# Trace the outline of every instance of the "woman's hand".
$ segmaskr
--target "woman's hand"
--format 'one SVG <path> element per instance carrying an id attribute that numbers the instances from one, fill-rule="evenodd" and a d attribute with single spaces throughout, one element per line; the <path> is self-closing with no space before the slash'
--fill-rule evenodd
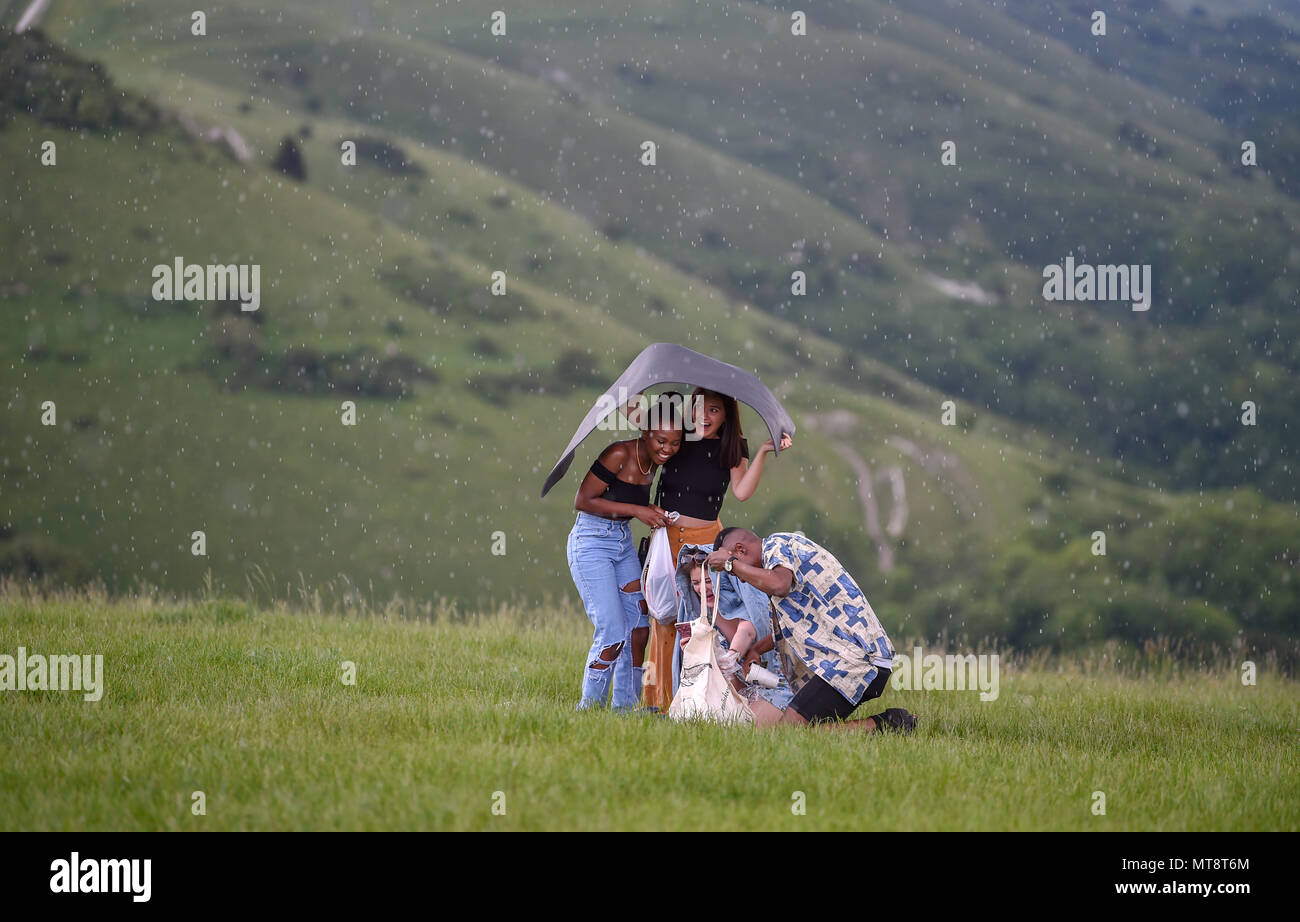
<path id="1" fill-rule="evenodd" d="M 654 505 L 638 507 L 634 517 L 652 529 L 668 526 L 669 522 L 666 516 L 666 510 Z"/>
<path id="2" fill-rule="evenodd" d="M 767 439 L 759 449 L 760 453 L 774 452 L 774 444 L 772 439 Z M 782 451 L 789 449 L 792 445 L 792 438 L 788 435 L 783 435 L 781 440 L 780 447 Z"/>

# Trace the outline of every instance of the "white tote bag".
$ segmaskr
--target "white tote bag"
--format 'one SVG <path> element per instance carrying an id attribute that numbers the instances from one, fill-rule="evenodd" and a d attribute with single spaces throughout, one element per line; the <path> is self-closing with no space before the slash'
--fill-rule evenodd
<path id="1" fill-rule="evenodd" d="M 658 622 L 666 625 L 674 623 L 677 615 L 678 603 L 675 582 L 675 570 L 671 554 L 670 541 L 667 528 L 656 528 L 652 532 L 642 573 L 641 588 L 650 615 Z"/>
<path id="2" fill-rule="evenodd" d="M 714 583 L 714 608 L 710 615 L 703 592 L 701 596 L 701 609 L 699 617 L 690 623 L 690 638 L 682 651 L 679 688 L 668 709 L 668 716 L 675 720 L 703 719 L 728 724 L 753 724 L 753 714 L 747 702 L 737 694 L 719 668 L 717 659 L 714 624 L 717 618 L 720 595 L 717 576 L 710 576 Z"/>

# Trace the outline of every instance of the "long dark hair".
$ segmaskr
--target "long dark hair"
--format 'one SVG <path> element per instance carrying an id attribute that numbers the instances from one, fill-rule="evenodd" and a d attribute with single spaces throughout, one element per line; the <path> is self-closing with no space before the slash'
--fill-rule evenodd
<path id="1" fill-rule="evenodd" d="M 727 419 L 718 432 L 721 443 L 719 455 L 719 467 L 729 470 L 739 465 L 747 447 L 743 435 L 737 401 L 733 397 L 700 387 L 695 387 L 691 395 L 691 404 L 693 408 L 697 399 L 701 401 L 708 397 L 722 402 Z"/>

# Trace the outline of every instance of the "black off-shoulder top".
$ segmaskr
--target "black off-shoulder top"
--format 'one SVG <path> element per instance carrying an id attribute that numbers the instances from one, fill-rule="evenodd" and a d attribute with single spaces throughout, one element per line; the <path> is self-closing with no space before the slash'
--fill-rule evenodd
<path id="1" fill-rule="evenodd" d="M 607 484 L 606 490 L 601 494 L 600 498 L 616 502 L 642 506 L 646 506 L 650 504 L 651 485 L 629 483 L 620 479 L 597 460 L 593 462 L 590 470 L 601 480 Z"/>

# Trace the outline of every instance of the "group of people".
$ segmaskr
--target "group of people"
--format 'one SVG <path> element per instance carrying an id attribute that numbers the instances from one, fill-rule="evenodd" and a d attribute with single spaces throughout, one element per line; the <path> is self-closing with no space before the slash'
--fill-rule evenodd
<path id="1" fill-rule="evenodd" d="M 881 696 L 893 667 L 894 648 L 861 589 L 830 552 L 799 533 L 777 533 L 761 538 L 749 529 L 723 526 L 720 515 L 728 490 L 741 503 L 756 493 L 773 440 L 766 440 L 752 459 L 742 429 L 737 400 L 724 394 L 696 387 L 688 400 L 673 391 L 661 394 L 639 413 L 640 436 L 612 443 L 601 452 L 580 484 L 575 500 L 576 520 L 567 542 L 569 568 L 595 632 L 583 672 L 579 710 L 610 706 L 618 710 L 666 713 L 677 689 L 681 639 L 675 627 L 650 618 L 641 591 L 641 560 L 633 541 L 631 520 L 667 531 L 671 558 L 677 564 L 681 621 L 691 620 L 699 604 L 717 605 L 718 663 L 736 667 L 727 680 L 749 703 L 756 725 L 809 723 L 848 729 L 912 731 L 917 720 L 904 709 L 892 708 L 863 719 L 845 720 L 861 703 Z M 745 681 L 755 663 L 777 676 L 774 689 Z M 780 450 L 792 447 L 790 436 L 782 436 Z M 658 474 L 658 493 L 651 503 L 651 488 Z"/>

